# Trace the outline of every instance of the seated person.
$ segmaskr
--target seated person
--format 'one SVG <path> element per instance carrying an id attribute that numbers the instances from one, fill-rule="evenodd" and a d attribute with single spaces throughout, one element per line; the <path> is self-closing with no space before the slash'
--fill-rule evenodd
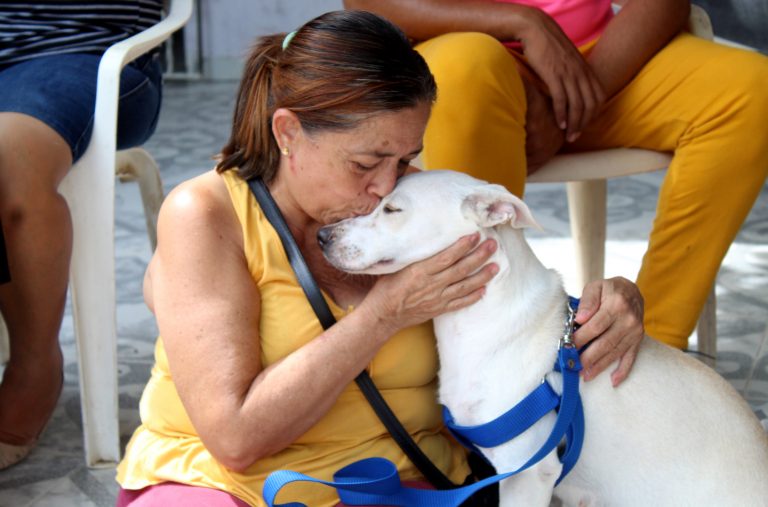
<path id="1" fill-rule="evenodd" d="M 559 152 L 631 147 L 674 153 L 661 189 L 654 224 L 637 282 L 646 302 L 645 327 L 649 335 L 678 348 L 686 347 L 724 256 L 757 197 L 768 173 L 768 124 L 764 118 L 768 107 L 768 59 L 761 54 L 716 44 L 684 32 L 690 9 L 689 0 L 631 0 L 614 16 L 610 0 L 503 0 L 497 1 L 439 0 L 345 0 L 345 7 L 379 12 L 403 28 L 431 67 L 440 92 L 425 134 L 424 167 L 462 170 L 480 178 L 502 184 L 522 196 L 526 177 Z"/>
<path id="2" fill-rule="evenodd" d="M 339 468 L 365 457 L 380 456 L 395 462 L 405 481 L 425 480 L 382 425 L 353 380 L 364 369 L 425 454 L 455 483 L 462 483 L 469 472 L 463 448 L 444 433 L 436 393 L 437 356 L 431 322 L 434 316 L 470 305 L 482 296 L 483 288 L 499 268 L 486 262 L 496 246 L 491 239 L 479 244 L 476 236 L 462 238 L 446 250 L 401 272 L 380 277 L 348 275 L 335 270 L 324 260 L 315 235 L 322 225 L 369 212 L 388 194 L 419 152 L 436 89 L 427 65 L 399 29 L 371 13 L 340 11 L 317 17 L 286 38 L 283 34 L 261 37 L 247 60 L 237 99 L 231 136 L 215 169 L 181 184 L 165 199 L 158 222 L 158 246 L 144 280 L 145 300 L 157 319 L 160 333 L 155 350 L 155 365 L 141 400 L 142 423 L 134 433 L 118 470 L 119 506 L 202 505 L 264 505 L 261 493 L 266 476 L 277 469 L 289 469 L 327 479 Z M 642 299 L 633 283 L 617 278 L 587 285 L 576 321 L 583 324 L 575 336 L 578 344 L 592 343 L 582 360 L 595 374 L 619 358 L 614 378 L 618 382 L 628 374 L 642 335 Z M 295 276 L 278 237 L 246 183 L 257 176 L 265 181 L 338 322 L 324 332 Z M 331 488 L 290 485 L 290 497 L 315 506 L 333 506 L 339 501 Z"/>
<path id="3" fill-rule="evenodd" d="M 10 357 L 0 385 L 0 471 L 27 457 L 53 412 L 63 385 L 63 361 L 58 339 L 65 304 L 72 243 L 72 225 L 66 201 L 58 192 L 58 185 L 89 144 L 93 124 L 98 67 L 102 53 L 110 46 L 159 22 L 162 0 L 137 0 L 90 3 L 63 1 L 13 2 L 0 6 L 0 195 L 0 221 L 5 244 L 0 255 L 0 312 L 7 326 L 10 340 Z M 117 147 L 125 148 L 141 144 L 151 135 L 157 122 L 161 93 L 161 70 L 157 53 L 141 57 L 125 68 L 121 74 Z"/>

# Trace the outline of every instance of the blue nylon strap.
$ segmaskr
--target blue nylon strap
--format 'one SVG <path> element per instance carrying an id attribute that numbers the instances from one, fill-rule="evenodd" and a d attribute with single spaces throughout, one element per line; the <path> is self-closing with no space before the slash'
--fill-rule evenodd
<path id="1" fill-rule="evenodd" d="M 306 507 L 300 503 L 274 504 L 275 498 L 282 487 L 291 482 L 306 481 L 331 486 L 337 489 L 341 501 L 348 505 L 386 505 L 410 507 L 457 507 L 479 489 L 519 473 L 536 464 L 558 446 L 564 437 L 569 444 L 562 457 L 563 469 L 558 483 L 574 465 L 580 452 L 584 426 L 583 411 L 578 391 L 580 363 L 577 350 L 572 347 L 562 347 L 558 355 L 558 365 L 563 375 L 563 388 L 555 424 L 548 438 L 538 451 L 522 466 L 517 470 L 492 476 L 467 486 L 449 490 L 423 490 L 402 487 L 395 465 L 382 458 L 369 458 L 354 463 L 338 471 L 334 476 L 334 481 L 325 481 L 291 471 L 277 471 L 270 474 L 264 484 L 263 497 L 270 507 Z"/>
<path id="2" fill-rule="evenodd" d="M 518 436 L 551 411 L 557 408 L 560 403 L 559 395 L 552 388 L 549 383 L 543 382 L 523 400 L 508 411 L 492 421 L 476 426 L 463 426 L 456 424 L 452 415 L 447 407 L 443 407 L 443 416 L 446 426 L 456 438 L 466 446 L 465 442 L 470 442 L 476 446 L 489 448 L 498 446 Z"/>

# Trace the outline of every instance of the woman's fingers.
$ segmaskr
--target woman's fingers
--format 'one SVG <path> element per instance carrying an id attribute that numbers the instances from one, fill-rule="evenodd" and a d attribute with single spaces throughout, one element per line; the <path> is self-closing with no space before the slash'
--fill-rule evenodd
<path id="1" fill-rule="evenodd" d="M 397 273 L 382 276 L 377 283 L 377 287 L 369 295 L 370 301 L 377 301 L 374 305 L 378 314 L 397 329 L 423 322 L 443 313 L 456 310 L 473 303 L 480 299 L 484 293 L 484 287 L 498 271 L 498 265 L 486 263 L 496 249 L 496 241 L 487 240 L 478 245 L 479 235 L 472 235 L 460 239 L 452 245 L 432 257 L 414 264 Z"/>
<path id="2" fill-rule="evenodd" d="M 625 378 L 634 361 L 636 350 L 642 338 L 642 333 L 638 334 L 634 329 L 626 329 L 618 325 L 611 327 L 599 335 L 599 339 L 595 339 L 581 355 L 582 364 L 584 368 L 584 380 L 590 380 L 594 378 L 616 361 L 621 360 L 617 371 L 620 371 L 619 382 Z"/>
<path id="3" fill-rule="evenodd" d="M 641 342 L 639 342 L 634 346 L 630 347 L 627 352 L 623 354 L 619 360 L 619 363 L 617 367 L 611 374 L 612 385 L 616 387 L 627 378 L 637 356 Z"/>
<path id="4" fill-rule="evenodd" d="M 485 285 L 497 274 L 499 269 L 497 265 L 492 263 L 482 267 L 473 274 L 463 278 L 452 284 L 444 288 L 444 295 L 449 301 L 450 309 L 457 309 L 454 302 L 478 291 L 484 292 Z M 459 307 L 464 306 L 459 303 Z"/>
<path id="5" fill-rule="evenodd" d="M 585 99 L 582 95 L 584 76 L 578 76 L 574 79 L 565 80 L 565 85 L 568 97 L 568 117 L 565 135 L 567 141 L 571 142 L 581 133 L 581 125 L 584 112 Z"/>
<path id="6" fill-rule="evenodd" d="M 567 114 L 569 101 L 562 80 L 558 78 L 554 78 L 544 81 L 548 87 L 551 97 L 553 110 L 558 127 L 562 130 L 566 130 L 568 122 Z"/>
<path id="7" fill-rule="evenodd" d="M 528 63 L 547 88 L 552 101 L 553 110 L 559 128 L 563 130 L 568 142 L 574 142 L 599 110 L 605 98 L 600 84 L 587 61 L 552 18 L 541 11 L 530 11 L 530 28 L 522 36 L 524 51 Z"/>
<path id="8" fill-rule="evenodd" d="M 576 319 L 581 326 L 574 335 L 576 345 L 580 348 L 590 345 L 581 355 L 585 380 L 590 380 L 599 374 L 615 361 L 620 359 L 619 365 L 612 377 L 615 386 L 626 378 L 634 362 L 639 345 L 644 336 L 643 321 L 643 301 L 639 291 L 633 283 L 625 279 L 619 277 L 614 279 L 592 282 L 585 287 Z"/>
<path id="9" fill-rule="evenodd" d="M 410 269 L 415 270 L 424 270 L 426 274 L 433 275 L 443 272 L 472 251 L 476 246 L 480 239 L 480 233 L 474 233 L 469 235 L 462 237 L 445 249 L 429 258 L 411 265 Z"/>

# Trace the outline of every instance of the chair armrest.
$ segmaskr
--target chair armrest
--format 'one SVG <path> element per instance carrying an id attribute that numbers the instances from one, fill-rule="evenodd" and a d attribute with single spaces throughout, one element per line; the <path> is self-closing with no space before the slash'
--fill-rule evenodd
<path id="1" fill-rule="evenodd" d="M 577 153 L 558 154 L 537 171 L 527 177 L 527 183 L 544 183 L 603 180 L 630 175 L 660 170 L 666 168 L 671 160 L 671 154 L 636 148 L 616 148 Z"/>
<path id="2" fill-rule="evenodd" d="M 192 14 L 193 0 L 171 0 L 167 16 L 155 25 L 108 48 L 101 58 L 98 71 L 94 118 L 93 134 L 88 151 L 93 144 L 100 145 L 99 162 L 104 169 L 114 173 L 114 156 L 116 148 L 117 111 L 119 96 L 120 74 L 126 64 L 160 44 L 188 21 Z"/>
<path id="3" fill-rule="evenodd" d="M 193 6 L 193 0 L 171 0 L 166 17 L 156 24 L 149 28 L 117 43 L 108 48 L 101 59 L 99 73 L 104 65 L 113 71 L 120 72 L 126 64 L 159 45 L 185 24 L 191 17 Z"/>

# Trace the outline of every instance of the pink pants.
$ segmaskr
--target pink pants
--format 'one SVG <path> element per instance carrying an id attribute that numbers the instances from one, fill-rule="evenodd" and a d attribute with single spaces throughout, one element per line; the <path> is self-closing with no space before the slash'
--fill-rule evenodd
<path id="1" fill-rule="evenodd" d="M 240 499 L 223 491 L 214 489 L 171 482 L 165 482 L 138 490 L 125 490 L 120 488 L 117 499 L 116 507 L 160 507 L 173 506 L 196 507 L 250 507 L 247 503 Z M 410 481 L 403 483 L 407 486 L 420 489 L 434 489 L 431 485 L 425 482 Z M 347 507 L 342 502 L 335 507 Z"/>
<path id="2" fill-rule="evenodd" d="M 116 507 L 160 507 L 173 506 L 196 507 L 249 507 L 249 504 L 238 498 L 223 491 L 214 489 L 171 482 L 165 482 L 137 490 L 125 490 L 120 488 L 117 499 Z"/>

